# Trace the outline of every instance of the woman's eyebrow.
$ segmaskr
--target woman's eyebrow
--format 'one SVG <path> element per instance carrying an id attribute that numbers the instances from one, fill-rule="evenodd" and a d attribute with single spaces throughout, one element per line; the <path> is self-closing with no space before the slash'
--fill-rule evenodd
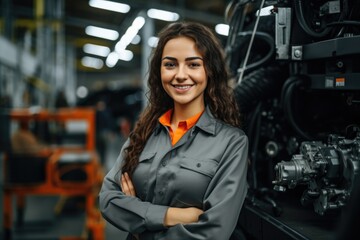
<path id="1" fill-rule="evenodd" d="M 185 59 L 185 61 L 198 60 L 204 60 L 200 57 L 189 57 Z"/>
<path id="2" fill-rule="evenodd" d="M 177 61 L 177 59 L 173 57 L 166 56 L 162 58 L 162 61 L 166 59 L 174 61 Z"/>
<path id="3" fill-rule="evenodd" d="M 201 57 L 198 57 L 194 56 L 196 57 L 191 57 L 185 58 L 185 61 L 198 60 L 196 59 L 203 60 Z M 173 57 L 168 56 L 164 56 L 166 57 L 162 58 L 162 61 L 166 59 L 174 61 L 177 61 L 177 59 Z"/>

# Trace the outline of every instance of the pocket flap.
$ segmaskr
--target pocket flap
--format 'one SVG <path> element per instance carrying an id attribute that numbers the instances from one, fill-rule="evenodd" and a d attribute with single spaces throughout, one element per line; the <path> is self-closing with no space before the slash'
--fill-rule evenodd
<path id="1" fill-rule="evenodd" d="M 155 156 L 156 152 L 142 152 L 140 156 L 139 157 L 139 162 L 140 162 L 151 159 L 152 158 Z"/>
<path id="2" fill-rule="evenodd" d="M 218 162 L 212 159 L 203 159 L 199 160 L 191 158 L 184 158 L 181 163 L 180 166 L 187 169 L 203 174 L 210 177 L 213 177 L 217 169 L 218 163 Z"/>

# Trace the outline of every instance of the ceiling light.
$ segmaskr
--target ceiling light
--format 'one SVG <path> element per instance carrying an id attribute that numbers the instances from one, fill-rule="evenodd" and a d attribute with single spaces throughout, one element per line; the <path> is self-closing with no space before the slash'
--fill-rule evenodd
<path id="1" fill-rule="evenodd" d="M 99 45 L 91 44 L 85 44 L 83 47 L 83 51 L 86 53 L 96 55 L 103 57 L 107 57 L 110 52 L 110 49 L 108 47 Z"/>
<path id="2" fill-rule="evenodd" d="M 88 94 L 88 88 L 87 88 L 84 86 L 79 86 L 76 91 L 76 95 L 80 98 L 85 98 Z"/>
<path id="3" fill-rule="evenodd" d="M 132 24 L 126 31 L 119 41 L 115 46 L 115 51 L 119 52 L 126 49 L 127 46 L 131 43 L 138 33 L 140 29 L 144 26 L 145 22 L 145 18 L 140 16 L 139 16 L 135 18 Z"/>
<path id="4" fill-rule="evenodd" d="M 97 37 L 111 40 L 115 40 L 119 37 L 119 33 L 117 31 L 104 28 L 92 26 L 87 26 L 85 30 L 86 34 Z"/>
<path id="5" fill-rule="evenodd" d="M 157 38 L 159 37 L 152 36 L 154 37 L 150 37 L 148 40 L 148 45 L 153 48 L 155 48 L 157 45 L 159 39 Z"/>
<path id="6" fill-rule="evenodd" d="M 129 50 L 120 50 L 122 51 L 117 51 L 111 52 L 108 56 L 106 60 L 106 65 L 111 68 L 115 66 L 118 60 L 129 61 L 131 61 L 133 57 L 133 53 Z"/>
<path id="7" fill-rule="evenodd" d="M 228 36 L 229 32 L 229 25 L 225 24 L 217 24 L 215 27 L 215 31 L 219 34 L 221 35 Z"/>
<path id="8" fill-rule="evenodd" d="M 132 24 L 132 26 L 138 30 L 139 30 L 144 26 L 145 22 L 145 18 L 141 16 L 139 16 L 135 18 Z"/>
<path id="9" fill-rule="evenodd" d="M 142 38 L 138 35 L 136 35 L 131 42 L 131 44 L 136 45 L 140 43 L 141 39 Z"/>
<path id="10" fill-rule="evenodd" d="M 124 50 L 122 51 L 121 51 L 118 53 L 119 57 L 120 60 L 127 61 L 131 61 L 133 57 L 133 55 L 132 51 L 128 50 Z"/>
<path id="11" fill-rule="evenodd" d="M 119 58 L 117 53 L 115 52 L 111 52 L 108 56 L 106 60 L 106 65 L 111 68 L 115 66 Z"/>
<path id="12" fill-rule="evenodd" d="M 176 13 L 163 10 L 155 9 L 151 8 L 153 9 L 149 9 L 147 12 L 148 17 L 165 21 L 177 21 L 179 18 L 179 14 Z"/>
<path id="13" fill-rule="evenodd" d="M 103 62 L 102 60 L 97 58 L 91 57 L 85 56 L 87 57 L 83 57 L 81 61 L 82 65 L 88 67 L 97 69 L 101 69 L 103 66 Z"/>
<path id="14" fill-rule="evenodd" d="M 103 0 L 90 0 L 89 3 L 90 6 L 111 11 L 119 12 L 122 13 L 126 13 L 130 11 L 130 6 L 126 4 L 115 2 Z"/>

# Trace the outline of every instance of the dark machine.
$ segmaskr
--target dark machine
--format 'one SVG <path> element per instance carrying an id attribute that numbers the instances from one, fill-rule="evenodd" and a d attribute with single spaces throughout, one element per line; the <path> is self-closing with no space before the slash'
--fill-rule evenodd
<path id="1" fill-rule="evenodd" d="M 327 144 L 318 141 L 306 142 L 302 142 L 300 148 L 300 154 L 293 155 L 291 161 L 282 161 L 275 166 L 276 176 L 275 184 L 277 189 L 281 191 L 285 190 L 284 184 L 290 188 L 294 188 L 299 184 L 306 184 L 308 186 L 301 199 L 302 204 L 305 205 L 309 202 L 313 202 L 315 211 L 322 215 L 329 209 L 337 209 L 345 206 L 348 200 L 357 175 L 359 171 L 360 143 L 360 135 L 352 140 L 345 139 L 341 137 L 331 135 Z"/>
<path id="2" fill-rule="evenodd" d="M 230 27 L 225 50 L 228 63 L 235 82 L 235 93 L 243 118 L 243 127 L 249 138 L 250 143 L 249 154 L 249 179 L 250 189 L 247 200 L 260 206 L 269 206 L 274 216 L 280 216 L 285 210 L 278 204 L 278 200 L 284 200 L 284 191 L 291 192 L 299 188 L 302 192 L 298 199 L 304 207 L 309 205 L 313 206 L 314 215 L 326 216 L 329 211 L 343 209 L 347 204 L 351 196 L 360 171 L 360 6 L 360 2 L 355 0 L 279 0 L 275 1 L 253 0 L 230 1 L 225 15 Z"/>

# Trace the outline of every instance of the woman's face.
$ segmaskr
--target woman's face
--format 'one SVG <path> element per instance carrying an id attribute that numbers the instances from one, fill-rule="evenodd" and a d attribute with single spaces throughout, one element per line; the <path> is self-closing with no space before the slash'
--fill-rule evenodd
<path id="1" fill-rule="evenodd" d="M 204 91 L 207 85 L 207 77 L 202 56 L 195 46 L 195 42 L 190 38 L 184 37 L 178 37 L 168 41 L 164 47 L 161 64 L 161 77 L 163 88 L 174 101 L 174 106 L 189 107 L 195 111 L 200 111 L 204 109 Z"/>

